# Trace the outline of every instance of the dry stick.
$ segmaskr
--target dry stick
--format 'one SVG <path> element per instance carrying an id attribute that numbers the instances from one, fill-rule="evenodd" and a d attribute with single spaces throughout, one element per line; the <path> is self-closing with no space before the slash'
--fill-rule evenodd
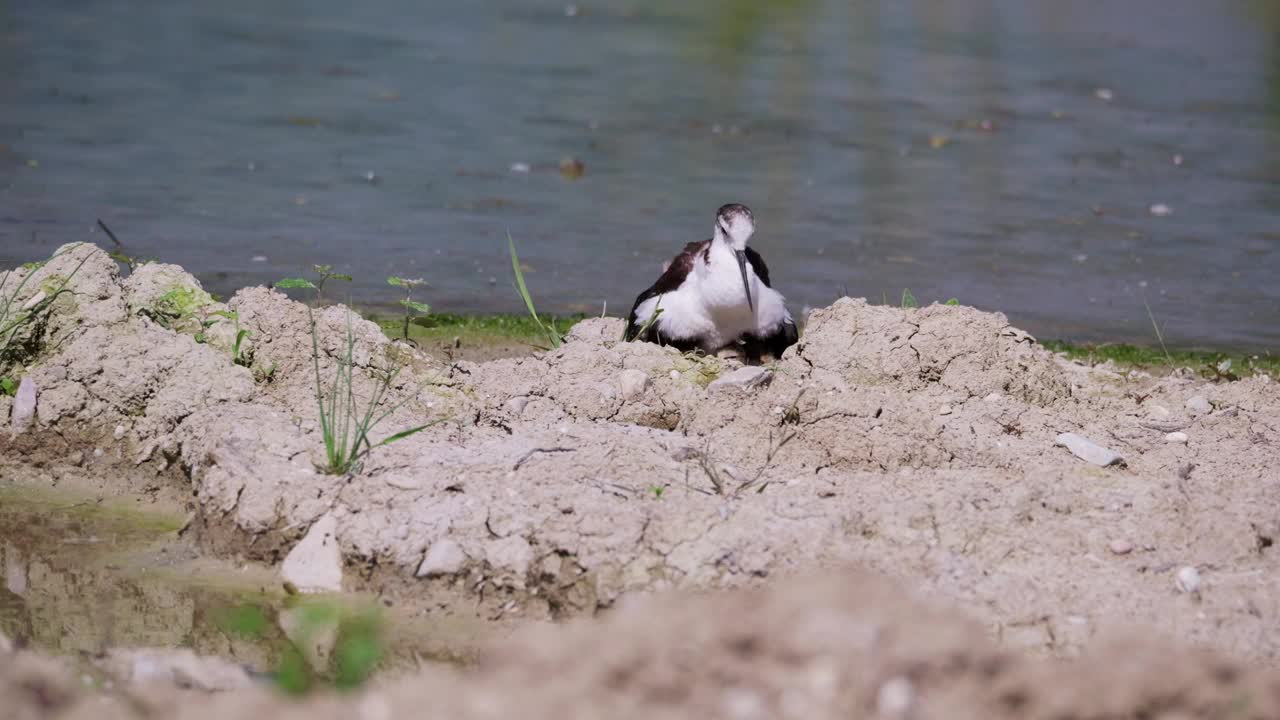
<path id="1" fill-rule="evenodd" d="M 123 245 L 109 228 L 101 219 L 97 219 L 96 222 L 99 227 L 105 232 L 118 249 L 125 247 Z"/>

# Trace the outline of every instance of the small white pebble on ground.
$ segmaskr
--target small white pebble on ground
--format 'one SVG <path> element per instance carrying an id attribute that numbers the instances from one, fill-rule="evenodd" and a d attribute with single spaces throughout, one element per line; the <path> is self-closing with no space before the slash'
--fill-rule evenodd
<path id="1" fill-rule="evenodd" d="M 983 398 L 984 402 L 988 402 L 992 403 L 1002 401 L 1002 395 L 997 392 L 992 392 Z"/>
<path id="2" fill-rule="evenodd" d="M 11 412 L 11 428 L 14 435 L 24 432 L 31 423 L 35 417 L 38 394 L 36 384 L 29 375 L 21 380 L 13 401 Z"/>
<path id="3" fill-rule="evenodd" d="M 907 714 L 914 702 L 915 691 L 911 682 L 908 678 L 901 676 L 896 676 L 886 681 L 879 689 L 877 693 L 877 708 L 878 714 L 884 717 L 901 717 Z"/>
<path id="4" fill-rule="evenodd" d="M 939 409 L 938 414 L 944 416 L 952 414 L 953 410 L 950 405 L 942 405 Z"/>
<path id="5" fill-rule="evenodd" d="M 432 543 L 419 567 L 416 572 L 416 576 L 420 578 L 454 574 L 463 568 L 467 559 L 465 552 L 457 542 L 448 538 L 442 538 Z"/>
<path id="6" fill-rule="evenodd" d="M 709 384 L 708 389 L 713 392 L 733 389 L 745 391 L 750 391 L 769 383 L 773 377 L 772 371 L 758 366 L 744 366 L 720 377 Z"/>
<path id="7" fill-rule="evenodd" d="M 1163 217 L 1171 215 L 1173 211 L 1171 207 L 1166 204 L 1161 203 L 1157 203 L 1149 206 L 1149 213 L 1154 216 L 1159 217 Z"/>
<path id="8" fill-rule="evenodd" d="M 341 592 L 342 576 L 342 557 L 336 536 L 337 526 L 334 516 L 330 513 L 326 513 L 312 525 L 302 540 L 288 553 L 281 566 L 281 575 L 284 580 L 290 582 L 303 592 L 330 591 Z"/>
<path id="9" fill-rule="evenodd" d="M 1179 431 L 1178 431 L 1168 433 L 1165 437 L 1166 442 L 1171 443 L 1177 443 L 1186 444 L 1189 438 L 1187 434 Z"/>
<path id="10" fill-rule="evenodd" d="M 1185 402 L 1185 406 L 1190 410 L 1197 413 L 1209 413 L 1212 409 L 1212 405 L 1203 395 L 1197 395 L 1190 398 Z"/>
<path id="11" fill-rule="evenodd" d="M 113 435 L 114 439 L 119 440 L 123 438 L 126 432 L 126 428 L 122 425 L 116 425 Z"/>
<path id="12" fill-rule="evenodd" d="M 1201 578 L 1200 574 L 1196 568 L 1192 566 L 1184 566 L 1178 570 L 1175 579 L 1175 584 L 1178 590 L 1184 593 L 1194 593 L 1198 591 L 1201 585 Z"/>
<path id="13" fill-rule="evenodd" d="M 1130 553 L 1133 549 L 1133 545 L 1128 541 L 1120 539 L 1115 539 L 1109 543 L 1108 548 L 1114 555 L 1125 555 Z"/>
<path id="14" fill-rule="evenodd" d="M 1055 444 L 1065 447 L 1074 455 L 1082 460 L 1098 466 L 1104 467 L 1123 462 L 1123 457 L 1118 453 L 1102 446 L 1082 436 L 1072 433 L 1062 433 L 1057 436 Z"/>
<path id="15" fill-rule="evenodd" d="M 642 396 L 649 385 L 649 378 L 647 374 L 642 371 L 634 369 L 628 369 L 621 372 L 619 376 L 619 386 L 624 400 L 630 401 Z"/>

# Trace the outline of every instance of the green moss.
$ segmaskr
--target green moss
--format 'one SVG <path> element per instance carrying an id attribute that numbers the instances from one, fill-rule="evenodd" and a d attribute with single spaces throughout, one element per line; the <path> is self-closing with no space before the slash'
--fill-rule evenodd
<path id="1" fill-rule="evenodd" d="M 1043 346 L 1052 351 L 1066 354 L 1069 358 L 1095 364 L 1111 361 L 1124 367 L 1158 371 L 1168 371 L 1181 367 L 1190 367 L 1203 376 L 1213 378 L 1229 375 L 1244 377 L 1261 372 L 1274 376 L 1280 374 L 1280 355 L 1268 353 L 1249 354 L 1208 351 L 1182 350 L 1170 350 L 1167 355 L 1162 349 L 1128 344 L 1076 344 L 1055 340 L 1042 341 Z"/>
<path id="2" fill-rule="evenodd" d="M 410 323 L 409 338 L 420 343 L 433 342 L 446 342 L 458 338 L 467 343 L 490 342 L 506 342 L 533 345 L 545 345 L 546 335 L 545 330 L 537 325 L 531 316 L 499 314 L 466 315 L 449 313 L 434 313 L 428 316 L 416 318 Z M 403 328 L 403 317 L 371 313 L 364 316 L 380 326 L 389 337 L 401 337 Z M 577 315 L 567 318 L 559 318 L 557 326 L 565 331 L 588 316 Z M 552 316 L 542 316 L 544 323 L 549 323 Z"/>
<path id="3" fill-rule="evenodd" d="M 156 312 L 176 318 L 186 318 L 192 316 L 200 309 L 212 303 L 213 299 L 208 293 L 198 289 L 182 285 L 174 285 L 155 301 L 153 308 Z"/>

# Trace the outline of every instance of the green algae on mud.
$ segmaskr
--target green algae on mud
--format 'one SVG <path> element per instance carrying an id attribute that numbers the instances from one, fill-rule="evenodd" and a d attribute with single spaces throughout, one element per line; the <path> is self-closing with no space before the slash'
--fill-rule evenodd
<path id="1" fill-rule="evenodd" d="M 278 673 L 283 689 L 300 691 L 332 682 L 338 686 L 358 684 L 370 672 L 416 667 L 424 661 L 454 664 L 472 661 L 481 632 L 473 625 L 419 615 L 411 608 L 386 608 L 368 593 L 290 596 L 273 568 L 203 557 L 193 538 L 186 537 L 187 516 L 171 508 L 143 510 L 136 506 L 137 497 L 100 497 L 90 493 L 23 485 L 0 485 L 0 564 L 5 582 L 0 587 L 0 632 L 20 643 L 59 655 L 93 658 L 114 647 L 187 647 L 200 654 L 220 656 L 269 674 Z M 297 651 L 282 628 L 284 615 L 314 616 L 319 613 L 342 633 L 328 672 L 299 668 Z"/>
<path id="2" fill-rule="evenodd" d="M 1169 349 L 1167 353 L 1161 348 L 1128 344 L 1076 344 L 1059 340 L 1045 340 L 1040 343 L 1048 350 L 1065 355 L 1068 359 L 1082 361 L 1091 365 L 1110 361 L 1121 367 L 1145 370 L 1152 372 L 1169 372 L 1186 366 L 1207 379 L 1232 379 L 1232 375 L 1245 378 L 1262 372 L 1275 377 L 1280 376 L 1280 354 Z"/>
<path id="3" fill-rule="evenodd" d="M 414 319 L 409 327 L 410 338 L 435 355 L 451 349 L 454 359 L 484 360 L 528 354 L 540 348 L 544 333 L 528 315 L 440 313 Z M 1064 340 L 1045 340 L 1040 343 L 1048 350 L 1063 354 L 1069 359 L 1095 364 L 1111 361 L 1122 367 L 1162 373 L 1188 366 L 1202 376 L 1215 379 L 1220 376 L 1213 371 L 1228 359 L 1231 363 L 1219 372 L 1244 378 L 1261 372 L 1280 377 L 1280 353 L 1170 349 L 1167 355 L 1161 348 L 1130 344 L 1113 344 L 1075 343 Z M 403 317 L 373 313 L 365 316 L 380 326 L 390 338 L 402 337 Z M 588 315 L 557 319 L 557 327 L 564 333 Z"/>

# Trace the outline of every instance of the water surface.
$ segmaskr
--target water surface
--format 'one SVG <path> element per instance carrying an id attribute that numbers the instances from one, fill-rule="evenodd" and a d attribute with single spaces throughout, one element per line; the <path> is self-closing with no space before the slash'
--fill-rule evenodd
<path id="1" fill-rule="evenodd" d="M 100 217 L 118 233 L 130 255 L 183 264 L 217 294 L 295 274 L 311 263 L 331 263 L 357 275 L 350 291 L 359 303 L 389 303 L 388 274 L 422 276 L 432 284 L 423 298 L 441 310 L 518 311 L 505 245 L 508 229 L 516 239 L 542 310 L 623 312 L 681 244 L 708 236 L 715 207 L 730 200 L 752 205 L 760 224 L 755 243 L 796 313 L 846 294 L 897 303 L 905 287 L 923 302 L 951 299 L 1002 312 L 1036 335 L 1084 340 L 1152 340 L 1145 298 L 1172 343 L 1267 350 L 1280 348 L 1280 11 L 1268 0 L 1131 0 L 1127 2 L 1036 0 L 712 0 L 695 2 L 481 0 L 447 5 L 406 0 L 225 2 L 12 0 L 0 5 L 0 266 L 38 258 L 65 241 L 88 239 L 111 245 L 92 225 Z M 582 177 L 567 179 L 555 167 L 567 155 L 586 164 Z"/>

